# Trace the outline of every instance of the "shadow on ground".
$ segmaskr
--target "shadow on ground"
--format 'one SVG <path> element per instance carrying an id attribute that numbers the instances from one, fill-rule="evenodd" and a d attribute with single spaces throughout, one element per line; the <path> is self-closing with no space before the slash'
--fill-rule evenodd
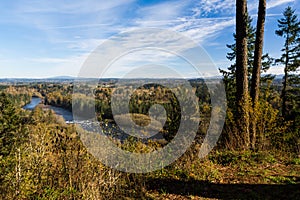
<path id="1" fill-rule="evenodd" d="M 186 181 L 171 179 L 151 179 L 146 182 L 146 186 L 148 190 L 153 190 L 157 191 L 161 193 L 174 194 L 186 196 L 192 195 L 206 198 L 229 199 L 300 199 L 300 183 L 294 184 L 221 184 L 209 183 L 204 181 L 192 180 Z"/>

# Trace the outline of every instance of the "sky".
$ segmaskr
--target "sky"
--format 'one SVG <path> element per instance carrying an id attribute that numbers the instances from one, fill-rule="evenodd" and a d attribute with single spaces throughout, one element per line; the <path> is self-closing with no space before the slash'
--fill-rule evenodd
<path id="1" fill-rule="evenodd" d="M 197 77 L 193 71 L 186 68 L 188 62 L 182 58 L 184 54 L 189 58 L 195 57 L 198 52 L 199 48 L 206 52 L 217 69 L 211 70 L 205 69 L 202 75 L 207 76 L 215 75 L 218 68 L 226 68 L 231 64 L 226 58 L 226 54 L 229 50 L 225 45 L 233 43 L 233 34 L 235 30 L 235 0 L 176 0 L 170 1 L 148 0 L 111 0 L 107 1 L 93 0 L 20 0 L 8 1 L 2 0 L 0 6 L 0 78 L 42 78 L 58 76 L 78 76 L 84 67 L 88 58 L 95 49 L 109 57 L 115 52 L 127 50 L 122 57 L 113 62 L 104 77 L 121 77 L 130 72 L 129 68 L 133 66 L 169 65 L 184 77 Z M 288 6 L 295 8 L 300 8 L 300 0 L 267 0 L 267 14 L 265 30 L 265 41 L 264 52 L 275 58 L 280 56 L 284 39 L 274 35 L 277 28 L 277 20 L 282 17 L 283 10 Z M 256 24 L 256 18 L 258 0 L 248 0 L 248 9 Z M 149 34 L 148 28 L 157 28 L 161 30 L 167 30 L 164 35 L 158 37 L 157 32 Z M 282 74 L 283 70 L 281 66 L 273 66 L 268 73 Z M 158 45 L 167 49 L 146 49 Z M 135 47 L 143 48 L 143 50 L 128 52 L 132 47 L 133 51 Z M 300 9 L 295 11 L 299 16 Z"/>

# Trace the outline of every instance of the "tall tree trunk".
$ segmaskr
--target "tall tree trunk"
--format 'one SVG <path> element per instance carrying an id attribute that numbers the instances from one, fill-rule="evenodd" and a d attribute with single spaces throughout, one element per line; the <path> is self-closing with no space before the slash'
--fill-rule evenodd
<path id="1" fill-rule="evenodd" d="M 248 58 L 247 51 L 248 51 L 247 46 L 247 0 L 236 0 L 236 86 L 237 90 L 236 95 L 236 103 L 237 109 L 236 118 L 236 122 L 240 136 L 240 141 L 238 141 L 239 146 L 237 147 L 244 149 L 248 149 L 250 141 L 249 134 L 249 113 L 248 90 L 247 67 L 247 56 Z"/>
<path id="2" fill-rule="evenodd" d="M 288 77 L 288 64 L 289 60 L 288 53 L 288 46 L 287 44 L 286 57 L 285 66 L 284 70 L 284 74 L 283 87 L 281 97 L 282 95 L 282 115 L 285 119 L 286 115 L 286 101 L 287 97 L 286 96 L 286 92 Z M 287 42 L 289 38 L 287 36 Z"/>
<path id="3" fill-rule="evenodd" d="M 289 56 L 289 44 L 290 36 L 289 38 L 290 33 L 289 32 L 289 28 L 287 31 L 285 45 L 285 60 L 284 77 L 282 93 L 282 115 L 285 119 L 286 115 L 286 102 L 287 98 L 286 93 L 288 78 L 288 72 Z"/>
<path id="4" fill-rule="evenodd" d="M 258 15 L 256 33 L 255 49 L 254 56 L 253 73 L 252 71 L 251 89 L 250 94 L 252 101 L 253 115 L 251 121 L 251 130 L 250 137 L 251 147 L 255 149 L 256 137 L 256 129 L 257 117 L 256 112 L 258 108 L 259 92 L 260 78 L 260 74 L 262 62 L 263 45 L 264 35 L 265 16 L 266 14 L 266 0 L 259 0 Z M 262 136 L 262 135 L 258 136 L 261 140 Z"/>

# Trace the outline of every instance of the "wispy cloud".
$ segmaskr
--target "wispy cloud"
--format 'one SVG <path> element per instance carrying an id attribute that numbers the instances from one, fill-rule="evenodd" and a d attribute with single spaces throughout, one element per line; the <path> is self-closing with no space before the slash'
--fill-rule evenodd
<path id="1" fill-rule="evenodd" d="M 80 1 L 82 0 L 64 1 L 57 0 L 49 1 L 32 0 L 24 1 L 19 0 L 11 4 L 9 10 L 10 11 L 4 10 L 4 15 L 1 16 L 0 23 L 5 23 L 14 24 L 18 26 L 23 26 L 36 29 L 44 32 L 50 40 L 55 41 L 55 38 L 69 38 L 73 34 L 75 29 L 77 33 L 85 34 L 85 37 L 97 37 L 97 38 L 105 36 L 102 32 L 112 32 L 111 30 L 119 26 L 120 22 L 125 24 L 123 18 L 126 18 L 126 12 L 130 6 L 134 5 L 135 0 L 122 0 L 102 1 L 94 0 Z"/>
<path id="2" fill-rule="evenodd" d="M 47 1 L 33 0 L 26 0 L 26 2 L 22 1 L 15 5 L 18 5 L 17 9 L 21 11 L 24 13 L 43 13 L 41 14 L 50 13 L 75 14 L 86 14 L 110 10 L 114 8 L 122 6 L 127 5 L 135 1 L 136 0 L 112 0 L 108 1 L 88 0 L 83 1 L 79 0 L 66 1 L 56 0 Z"/>
<path id="3" fill-rule="evenodd" d="M 203 18 L 205 19 L 200 19 L 186 20 L 186 22 L 178 25 L 173 28 L 174 30 L 178 31 L 191 38 L 199 43 L 203 44 L 205 40 L 209 39 L 215 36 L 221 32 L 226 28 L 234 25 L 236 19 L 232 18 Z"/>
<path id="4" fill-rule="evenodd" d="M 166 29 L 181 33 L 185 36 L 190 38 L 200 45 L 209 45 L 214 44 L 217 49 L 218 44 L 225 46 L 222 41 L 216 41 L 214 40 L 226 32 L 231 27 L 230 32 L 233 28 L 235 23 L 235 1 L 231 0 L 201 0 L 197 1 L 191 0 L 160 1 L 159 3 L 133 0 L 111 0 L 107 1 L 91 0 L 81 1 L 83 0 L 54 0 L 50 1 L 32 0 L 17 0 L 15 1 L 0 1 L 0 14 L 1 12 L 0 24 L 3 28 L 0 33 L 2 36 L 6 30 L 7 25 L 17 31 L 21 30 L 19 36 L 26 45 L 31 45 L 32 41 L 38 40 L 43 42 L 32 53 L 32 57 L 26 60 L 27 64 L 31 61 L 33 65 L 39 64 L 44 65 L 48 62 L 48 66 L 52 65 L 57 72 L 62 71 L 72 71 L 72 66 L 80 67 L 84 60 L 91 51 L 115 34 L 132 30 L 151 27 Z M 160 42 L 170 46 L 175 50 L 181 48 L 186 49 L 185 44 L 170 37 L 165 37 L 157 38 L 153 37 L 153 41 L 144 44 L 149 46 L 151 42 Z M 296 0 L 268 0 L 267 3 L 268 8 L 277 13 L 280 6 L 296 2 Z M 256 15 L 257 12 L 258 0 L 248 0 L 248 7 L 251 14 Z M 132 37 L 136 37 L 136 40 L 142 40 L 143 37 L 152 37 L 147 35 L 135 35 L 130 38 L 123 38 L 125 43 L 127 40 L 134 41 Z M 171 55 L 165 55 L 161 53 L 159 58 L 169 59 Z M 5 46 L 2 41 L 2 48 L 7 49 L 12 48 L 11 45 Z M 138 56 L 134 56 L 128 60 L 135 61 Z M 18 38 L 10 38 L 16 43 Z M 6 60 L 8 63 L 8 57 L 0 61 Z M 1 38 L 8 37 L 9 33 Z M 14 66 L 18 66 L 14 60 Z M 146 59 L 147 56 L 140 56 Z M 132 48 L 135 45 L 133 41 Z"/>
<path id="5" fill-rule="evenodd" d="M 46 65 L 45 69 L 46 68 L 49 68 L 48 70 L 50 70 L 51 76 L 58 76 L 64 74 L 66 75 L 77 76 L 85 60 L 88 58 L 89 54 L 85 54 L 68 56 L 62 58 L 52 57 L 29 58 L 26 58 L 27 61 L 31 63 L 35 63 L 35 65 L 40 65 L 40 68 Z M 48 76 L 50 75 L 46 74 L 42 77 L 50 77 Z M 52 66 L 50 68 L 48 66 Z"/>
<path id="6" fill-rule="evenodd" d="M 190 4 L 191 2 L 190 0 L 182 1 L 177 0 L 175 1 L 169 1 L 149 6 L 143 7 L 137 10 L 137 18 L 142 20 L 149 21 L 158 21 L 173 20 L 178 18 L 181 17 Z"/>
<path id="7" fill-rule="evenodd" d="M 269 2 L 268 0 L 267 7 L 268 9 L 279 6 L 285 4 L 293 2 L 295 2 L 295 0 L 270 0 Z"/>
<path id="8" fill-rule="evenodd" d="M 193 8 L 194 14 L 194 16 L 206 16 L 212 14 L 223 14 L 221 15 L 227 14 L 231 14 L 234 12 L 235 8 L 235 1 L 231 0 L 200 0 L 197 6 Z"/>

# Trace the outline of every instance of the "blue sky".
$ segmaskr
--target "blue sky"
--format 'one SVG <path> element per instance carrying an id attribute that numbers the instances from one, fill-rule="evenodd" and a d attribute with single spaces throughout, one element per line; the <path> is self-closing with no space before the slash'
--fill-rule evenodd
<path id="1" fill-rule="evenodd" d="M 10 1 L 2 0 L 0 6 L 0 78 L 37 78 L 67 75 L 72 76 L 77 76 L 82 65 L 90 53 L 104 41 L 112 36 L 121 32 L 133 30 L 140 28 L 159 28 L 171 30 L 180 33 L 196 42 L 206 50 L 217 67 L 224 68 L 230 64 L 226 58 L 227 49 L 225 45 L 233 43 L 233 34 L 235 27 L 235 0 L 184 0 L 164 1 L 152 0 L 148 1 L 126 0 L 110 0 L 106 1 L 92 0 L 18 0 Z M 264 51 L 275 57 L 279 57 L 283 42 L 282 38 L 277 37 L 274 33 L 277 28 L 277 21 L 282 15 L 283 10 L 289 5 L 295 8 L 300 7 L 300 0 L 268 0 L 265 41 Z M 248 0 L 248 9 L 256 22 L 257 0 Z M 282 67 L 274 66 L 269 72 L 278 74 L 282 73 Z"/>

